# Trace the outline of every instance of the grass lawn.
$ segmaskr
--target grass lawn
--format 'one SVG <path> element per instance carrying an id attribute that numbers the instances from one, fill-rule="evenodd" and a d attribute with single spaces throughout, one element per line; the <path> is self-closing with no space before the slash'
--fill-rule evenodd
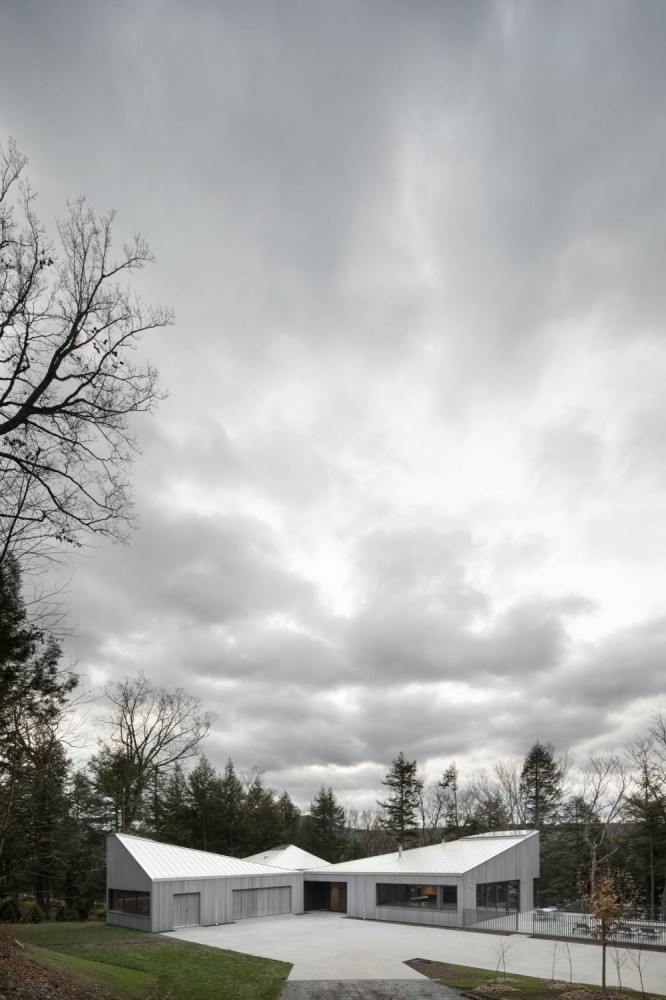
<path id="1" fill-rule="evenodd" d="M 25 957 L 72 975 L 83 988 L 103 991 L 119 1000 L 157 1000 L 163 996 L 173 1000 L 276 1000 L 291 968 L 289 964 L 179 941 L 101 923 L 49 923 L 8 928 L 6 932 L 26 945 Z"/>
<path id="2" fill-rule="evenodd" d="M 417 959 L 406 963 L 431 979 L 436 979 L 444 985 L 461 990 L 466 996 L 483 1000 L 552 1000 L 601 1000 L 601 988 L 597 986 L 548 980 L 535 977 L 425 960 Z M 643 994 L 632 990 L 620 990 L 616 987 L 608 987 L 608 997 L 621 997 L 625 1000 L 665 1000 L 661 995 L 650 993 Z"/>

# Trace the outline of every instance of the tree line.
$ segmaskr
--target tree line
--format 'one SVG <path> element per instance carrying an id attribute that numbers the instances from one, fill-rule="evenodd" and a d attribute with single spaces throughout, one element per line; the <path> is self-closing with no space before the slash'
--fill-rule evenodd
<path id="1" fill-rule="evenodd" d="M 437 780 L 426 781 L 419 773 L 417 761 L 398 753 L 389 766 L 375 809 L 346 810 L 331 787 L 322 786 L 315 794 L 304 817 L 287 792 L 268 788 L 260 770 L 238 771 L 230 759 L 219 773 L 201 751 L 216 717 L 182 689 L 170 691 L 157 687 L 142 674 L 111 684 L 106 691 L 97 748 L 83 769 L 73 766 L 67 750 L 67 724 L 77 678 L 60 668 L 61 650 L 58 640 L 30 621 L 21 590 L 21 572 L 15 557 L 0 562 L 0 896 L 34 893 L 38 905 L 47 912 L 54 898 L 65 898 L 72 908 L 86 913 L 94 901 L 103 899 L 105 843 L 108 832 L 129 832 L 186 847 L 244 858 L 291 842 L 332 863 L 370 855 L 495 830 L 539 828 L 542 844 L 540 903 L 567 904 L 593 888 L 595 874 L 620 858 L 632 875 L 643 905 L 664 911 L 666 862 L 666 717 L 656 714 L 646 734 L 618 753 L 592 753 L 576 768 L 572 757 L 538 741 L 522 757 L 497 763 L 464 779 L 452 761 Z"/>

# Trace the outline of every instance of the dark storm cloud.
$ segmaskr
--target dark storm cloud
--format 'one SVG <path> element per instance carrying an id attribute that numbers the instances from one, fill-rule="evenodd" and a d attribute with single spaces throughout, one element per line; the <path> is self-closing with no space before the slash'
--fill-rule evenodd
<path id="1" fill-rule="evenodd" d="M 590 712 L 601 709 L 609 713 L 640 699 L 654 700 L 655 705 L 664 692 L 664 665 L 666 653 L 666 618 L 660 617 L 607 636 L 583 663 L 572 663 L 565 675 L 570 684 L 571 692 Z"/>

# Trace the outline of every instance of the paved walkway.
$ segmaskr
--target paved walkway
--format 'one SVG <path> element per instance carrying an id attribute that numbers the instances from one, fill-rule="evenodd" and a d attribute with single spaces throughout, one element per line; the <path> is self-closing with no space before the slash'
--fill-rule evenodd
<path id="1" fill-rule="evenodd" d="M 555 978 L 599 985 L 601 976 L 601 949 L 597 945 L 581 942 L 570 942 L 568 954 L 563 943 L 521 935 L 497 935 L 458 930 L 349 919 L 334 913 L 314 912 L 305 914 L 248 919 L 216 927 L 183 928 L 168 935 L 185 940 L 293 963 L 289 981 L 396 980 L 429 981 L 403 962 L 417 958 L 495 969 L 500 961 L 500 945 L 504 942 L 506 971 L 550 978 L 554 967 Z M 666 952 L 644 952 L 642 956 L 645 991 L 666 992 Z M 640 990 L 640 980 L 626 949 L 617 951 L 625 961 L 621 974 L 623 985 Z M 612 954 L 615 949 L 609 949 L 607 971 L 609 985 L 617 984 L 616 969 Z"/>
<path id="2" fill-rule="evenodd" d="M 429 980 L 418 982 L 402 980 L 366 980 L 304 981 L 289 981 L 281 995 L 280 1000 L 460 1000 L 460 993 Z"/>

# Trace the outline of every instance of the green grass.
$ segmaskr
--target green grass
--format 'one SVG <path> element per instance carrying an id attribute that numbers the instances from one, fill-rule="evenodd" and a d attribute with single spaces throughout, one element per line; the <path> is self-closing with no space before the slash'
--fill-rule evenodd
<path id="1" fill-rule="evenodd" d="M 409 962 L 422 972 L 436 979 L 444 985 L 458 989 L 468 996 L 489 1000 L 488 994 L 484 994 L 484 988 L 492 986 L 491 1000 L 516 1000 L 516 992 L 522 993 L 521 1000 L 532 998 L 536 1000 L 556 1000 L 562 996 L 563 990 L 555 986 L 551 980 L 512 973 L 444 963 L 432 963 L 432 971 L 428 971 L 428 966 Z M 572 983 L 568 988 L 572 990 L 589 992 L 591 998 L 600 996 L 600 986 Z M 644 999 L 642 993 L 623 988 L 621 992 L 629 1000 Z M 650 993 L 645 995 L 645 1000 L 664 1000 L 660 995 Z M 621 991 L 616 987 L 609 987 L 609 992 L 616 994 Z"/>
<path id="2" fill-rule="evenodd" d="M 168 996 L 169 1000 L 276 1000 L 291 968 L 289 964 L 184 942 L 104 924 L 45 923 L 17 928 L 11 933 L 27 946 L 27 957 L 72 975 L 83 987 L 103 989 L 119 1000 L 155 1000 Z"/>

